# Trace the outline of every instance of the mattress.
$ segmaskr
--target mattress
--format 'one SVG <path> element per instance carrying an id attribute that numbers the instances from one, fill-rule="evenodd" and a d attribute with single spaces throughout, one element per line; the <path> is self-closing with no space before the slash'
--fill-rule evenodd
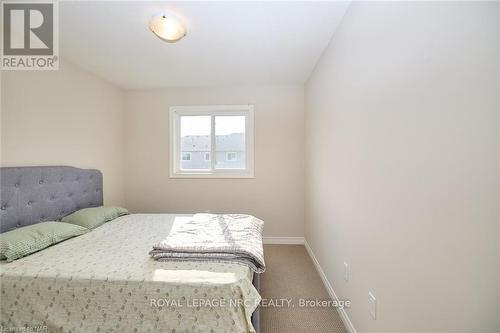
<path id="1" fill-rule="evenodd" d="M 47 327 L 48 332 L 152 332 L 156 331 L 177 332 L 255 332 L 250 318 L 261 298 L 252 283 L 253 273 L 247 266 L 229 263 L 185 262 L 158 262 L 149 257 L 148 252 L 154 244 L 167 236 L 175 220 L 187 219 L 190 215 L 152 214 L 134 214 L 121 217 L 105 224 L 84 235 L 63 242 L 11 263 L 0 263 L 1 293 L 1 326 L 6 327 Z"/>

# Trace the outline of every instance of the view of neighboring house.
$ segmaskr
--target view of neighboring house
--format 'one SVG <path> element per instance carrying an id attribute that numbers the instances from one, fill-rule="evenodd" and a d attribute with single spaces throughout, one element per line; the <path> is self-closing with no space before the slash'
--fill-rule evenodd
<path id="1" fill-rule="evenodd" d="M 245 133 L 233 133 L 228 135 L 217 135 L 215 145 L 216 156 L 215 163 L 215 167 L 219 169 L 244 169 L 246 164 L 245 143 Z M 206 135 L 190 135 L 181 137 L 181 169 L 209 169 L 212 162 L 210 136 Z"/>

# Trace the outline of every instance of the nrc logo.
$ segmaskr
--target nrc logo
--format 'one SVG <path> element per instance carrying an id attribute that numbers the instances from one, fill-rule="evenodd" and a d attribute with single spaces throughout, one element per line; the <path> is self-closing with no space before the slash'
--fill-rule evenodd
<path id="1" fill-rule="evenodd" d="M 3 3 L 3 13 L 2 17 L 3 21 L 3 56 L 49 56 L 54 55 L 54 3 Z"/>

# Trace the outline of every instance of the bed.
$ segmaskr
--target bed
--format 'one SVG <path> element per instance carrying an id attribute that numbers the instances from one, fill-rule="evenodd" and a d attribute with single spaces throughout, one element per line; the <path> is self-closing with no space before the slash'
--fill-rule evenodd
<path id="1" fill-rule="evenodd" d="M 49 332 L 152 332 L 156 331 L 177 332 L 259 332 L 259 274 L 255 274 L 246 266 L 228 263 L 186 262 L 157 262 L 148 256 L 151 245 L 167 235 L 173 223 L 190 217 L 182 214 L 133 214 L 120 217 L 97 228 L 88 233 L 65 241 L 11 263 L 0 263 L 1 293 L 1 327 L 46 327 Z M 4 232 L 20 227 L 44 221 L 56 220 L 79 209 L 102 205 L 102 176 L 99 171 L 59 166 L 43 167 L 1 168 L 1 216 L 0 231 Z"/>

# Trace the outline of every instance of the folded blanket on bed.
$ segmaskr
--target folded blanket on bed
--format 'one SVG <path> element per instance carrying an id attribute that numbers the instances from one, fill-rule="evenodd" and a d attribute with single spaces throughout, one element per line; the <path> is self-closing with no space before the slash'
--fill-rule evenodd
<path id="1" fill-rule="evenodd" d="M 254 272 L 261 273 L 265 271 L 262 241 L 262 232 L 264 222 L 250 215 L 230 214 L 225 215 L 203 214 L 196 214 L 192 217 L 175 221 L 168 237 L 154 246 L 150 254 L 155 259 L 161 261 L 199 261 L 232 262 L 243 264 L 251 268 Z"/>

